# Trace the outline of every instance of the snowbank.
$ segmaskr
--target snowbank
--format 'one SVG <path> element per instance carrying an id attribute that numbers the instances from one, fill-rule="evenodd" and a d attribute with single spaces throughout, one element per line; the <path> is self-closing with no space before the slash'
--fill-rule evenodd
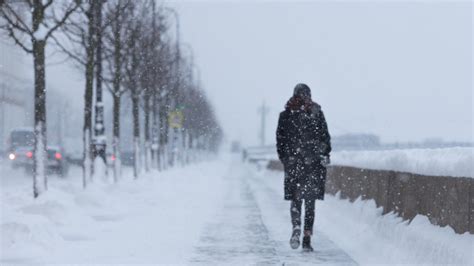
<path id="1" fill-rule="evenodd" d="M 474 177 L 474 148 L 444 148 L 440 149 L 419 149 L 397 150 L 371 151 L 349 151 L 333 152 L 331 155 L 332 164 L 337 165 L 352 166 L 362 168 L 384 170 L 390 170 L 414 173 L 425 175 L 464 177 Z"/>
<path id="2" fill-rule="evenodd" d="M 359 199 L 352 203 L 347 200 L 342 200 L 337 196 L 326 196 L 326 200 L 318 203 L 317 222 L 319 229 L 326 233 L 345 250 L 358 262 L 363 265 L 374 264 L 389 264 L 434 265 L 474 265 L 474 236 L 467 233 L 460 235 L 455 233 L 453 229 L 448 226 L 443 228 L 431 224 L 426 216 L 416 216 L 410 223 L 393 214 L 382 215 L 382 208 L 377 208 L 373 200 L 363 201 Z"/>
<path id="3" fill-rule="evenodd" d="M 317 201 L 316 208 L 315 230 L 323 233 L 327 236 L 361 265 L 449 265 L 474 265 L 474 236 L 467 233 L 461 235 L 455 233 L 451 227 L 442 227 L 431 224 L 426 216 L 417 215 L 411 222 L 405 221 L 393 213 L 382 215 L 382 208 L 377 208 L 374 200 L 361 200 L 360 198 L 353 202 L 342 199 L 338 196 L 326 195 L 324 201 Z M 257 177 L 260 182 L 264 182 L 273 193 L 276 193 L 280 196 L 264 207 L 271 208 L 271 205 L 279 204 L 278 199 L 283 203 L 283 196 L 282 173 L 273 171 L 264 171 Z M 285 201 L 279 212 L 287 212 L 288 218 L 284 221 L 288 223 L 281 237 L 289 237 L 290 227 L 289 220 L 289 203 Z M 318 251 L 317 243 L 315 243 L 316 251 Z"/>
<path id="4" fill-rule="evenodd" d="M 31 179 L 20 170 L 16 171 L 0 164 L 0 240 L 0 264 L 4 264 L 97 263 L 103 264 L 142 263 L 185 263 L 192 252 L 204 226 L 213 216 L 221 195 L 221 176 L 228 165 L 216 162 L 212 163 L 202 163 L 181 169 L 173 169 L 166 172 L 153 172 L 134 181 L 130 170 L 124 169 L 124 178 L 117 184 L 94 183 L 85 190 L 81 188 L 81 168 L 72 168 L 70 176 L 66 179 L 50 176 L 48 192 L 34 200 L 32 196 Z"/>

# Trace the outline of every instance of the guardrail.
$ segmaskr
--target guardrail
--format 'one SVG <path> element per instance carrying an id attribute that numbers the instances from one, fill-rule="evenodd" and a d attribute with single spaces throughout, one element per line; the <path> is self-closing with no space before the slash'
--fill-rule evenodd
<path id="1" fill-rule="evenodd" d="M 375 200 L 377 207 L 383 207 L 383 214 L 394 212 L 404 219 L 410 221 L 417 215 L 427 216 L 432 224 L 442 226 L 450 225 L 456 233 L 461 234 L 467 232 L 474 234 L 474 178 L 435 176 L 428 176 L 394 171 L 374 170 L 343 166 L 329 166 L 326 187 L 326 193 L 333 194 L 340 192 L 341 198 L 353 201 L 358 198 Z M 267 165 L 268 169 L 283 171 L 283 166 L 278 160 L 270 160 Z"/>

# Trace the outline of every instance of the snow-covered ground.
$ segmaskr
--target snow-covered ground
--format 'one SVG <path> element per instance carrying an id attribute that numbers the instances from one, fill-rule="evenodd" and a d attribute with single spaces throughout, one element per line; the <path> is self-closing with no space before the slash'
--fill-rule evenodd
<path id="1" fill-rule="evenodd" d="M 335 152 L 331 154 L 332 163 L 336 165 L 352 166 L 356 167 L 372 169 L 400 171 L 426 175 L 462 177 L 474 177 L 474 148 L 441 148 L 439 149 L 412 149 L 394 150 L 372 151 L 347 151 Z"/>
<path id="2" fill-rule="evenodd" d="M 35 201 L 32 197 L 31 181 L 20 171 L 12 171 L 4 168 L 1 173 L 1 243 L 0 264 L 17 263 L 105 263 L 109 264 L 128 263 L 185 263 L 197 242 L 204 224 L 212 219 L 222 194 L 222 177 L 228 165 L 216 163 L 203 163 L 183 169 L 176 169 L 161 173 L 150 174 L 134 181 L 132 172 L 124 168 L 124 178 L 116 185 L 95 184 L 83 191 L 81 187 L 81 173 L 79 169 L 73 169 L 69 178 L 63 180 L 55 177 L 49 179 L 49 191 Z"/>
<path id="3" fill-rule="evenodd" d="M 204 265 L 237 264 L 283 264 L 287 265 L 318 264 L 351 264 L 428 263 L 473 265 L 474 235 L 456 235 L 452 229 L 433 226 L 423 217 L 418 217 L 409 225 L 393 215 L 381 216 L 381 212 L 372 201 L 358 201 L 351 203 L 333 196 L 327 196 L 325 201 L 317 202 L 316 227 L 314 241 L 315 253 L 307 254 L 290 249 L 288 242 L 290 232 L 289 203 L 282 200 L 282 172 L 257 171 L 254 165 L 240 163 L 240 156 L 223 156 L 218 160 L 160 173 L 154 172 L 134 181 L 131 172 L 124 169 L 124 178 L 117 185 L 94 184 L 85 191 L 81 190 L 80 169 L 73 169 L 68 179 L 50 178 L 49 191 L 37 200 L 31 198 L 31 180 L 20 171 L 14 171 L 0 163 L 1 204 L 0 229 L 0 264 L 25 263 L 85 263 L 116 264 L 120 263 L 181 264 L 199 263 Z"/>

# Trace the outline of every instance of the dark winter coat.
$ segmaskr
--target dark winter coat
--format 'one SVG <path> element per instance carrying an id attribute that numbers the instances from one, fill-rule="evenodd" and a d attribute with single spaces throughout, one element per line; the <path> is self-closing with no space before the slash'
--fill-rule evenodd
<path id="1" fill-rule="evenodd" d="M 284 190 L 284 200 L 305 199 L 312 200 L 324 198 L 326 175 L 326 168 L 322 165 L 321 161 L 324 156 L 328 158 L 331 150 L 330 137 L 325 118 L 320 106 L 310 100 L 304 100 L 296 97 L 292 97 L 286 106 L 284 111 L 280 113 L 277 131 L 277 149 L 279 157 L 284 166 L 285 171 Z"/>

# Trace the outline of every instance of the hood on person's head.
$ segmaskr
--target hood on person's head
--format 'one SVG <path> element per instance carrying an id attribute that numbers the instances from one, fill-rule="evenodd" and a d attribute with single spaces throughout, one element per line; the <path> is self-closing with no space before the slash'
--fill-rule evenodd
<path id="1" fill-rule="evenodd" d="M 293 96 L 295 97 L 299 97 L 303 99 L 311 99 L 311 92 L 310 88 L 306 84 L 300 83 L 296 85 L 294 89 L 294 93 Z"/>
<path id="2" fill-rule="evenodd" d="M 309 87 L 305 84 L 300 83 L 296 85 L 294 89 L 294 93 L 285 106 L 285 110 L 286 109 L 294 111 L 303 111 L 307 112 L 312 110 L 313 103 L 311 99 L 311 91 Z"/>

